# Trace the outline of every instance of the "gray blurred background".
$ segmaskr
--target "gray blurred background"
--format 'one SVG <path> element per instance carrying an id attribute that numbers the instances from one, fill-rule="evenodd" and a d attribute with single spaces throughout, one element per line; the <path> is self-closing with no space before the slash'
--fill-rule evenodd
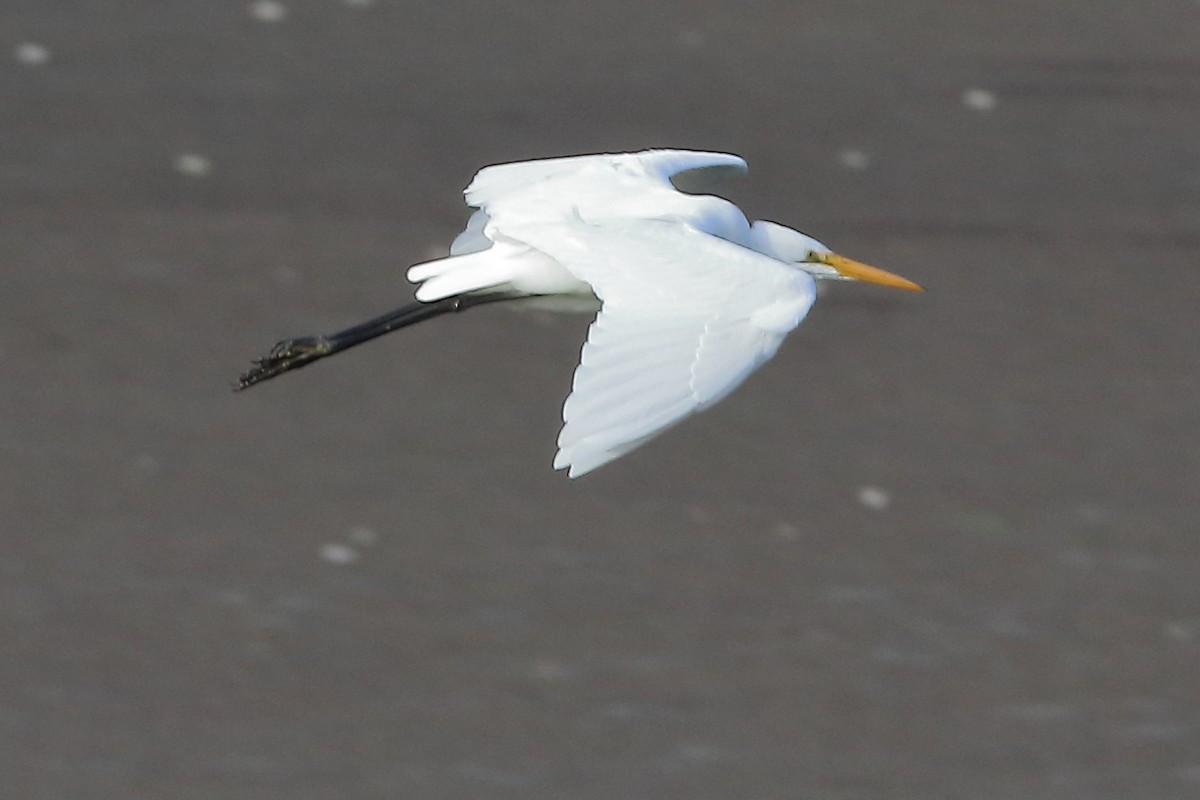
<path id="1" fill-rule="evenodd" d="M 0 798 L 769 798 L 887 799 L 1200 797 L 1200 492 L 1196 312 L 1200 291 L 1200 5 L 1191 0 L 1016 2 L 916 0 L 509 2 L 51 2 L 7 0 L 0 6 L 0 707 Z M 723 404 L 605 469 L 574 483 L 550 469 L 559 413 L 589 320 L 487 308 L 432 322 L 240 395 L 229 390 L 239 371 L 280 337 L 334 330 L 409 301 L 404 267 L 441 252 L 467 218 L 460 191 L 477 168 L 497 161 L 655 146 L 730 150 L 750 160 L 751 177 L 730 189 L 749 214 L 798 225 L 842 252 L 923 282 L 927 295 L 834 285 L 774 360 Z"/>

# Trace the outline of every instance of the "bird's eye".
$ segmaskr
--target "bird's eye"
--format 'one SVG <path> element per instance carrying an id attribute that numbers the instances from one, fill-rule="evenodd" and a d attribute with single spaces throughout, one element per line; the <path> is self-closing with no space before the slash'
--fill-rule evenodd
<path id="1" fill-rule="evenodd" d="M 815 250 L 807 250 L 805 253 L 804 261 L 810 263 L 819 262 L 819 256 Z"/>

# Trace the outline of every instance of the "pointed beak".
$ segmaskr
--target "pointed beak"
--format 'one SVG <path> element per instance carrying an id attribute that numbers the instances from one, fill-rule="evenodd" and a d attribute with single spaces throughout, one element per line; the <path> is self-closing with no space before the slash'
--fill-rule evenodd
<path id="1" fill-rule="evenodd" d="M 912 291 L 923 292 L 923 288 L 915 283 L 895 274 L 831 253 L 823 253 L 818 256 L 818 261 L 836 270 L 839 275 L 845 278 L 866 282 Z"/>

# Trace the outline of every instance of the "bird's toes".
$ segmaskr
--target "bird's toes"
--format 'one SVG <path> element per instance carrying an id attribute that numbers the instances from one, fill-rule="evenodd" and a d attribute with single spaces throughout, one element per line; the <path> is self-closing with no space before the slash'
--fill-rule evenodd
<path id="1" fill-rule="evenodd" d="M 310 358 L 327 354 L 330 346 L 324 337 L 302 337 L 294 339 L 283 340 L 275 344 L 267 356 L 255 363 L 271 363 L 302 359 L 306 360 Z"/>
<path id="2" fill-rule="evenodd" d="M 316 336 L 284 340 L 275 344 L 266 356 L 252 361 L 253 367 L 239 377 L 236 389 L 243 389 L 288 371 L 305 365 L 328 354 L 331 350 L 329 342 L 323 337 Z"/>

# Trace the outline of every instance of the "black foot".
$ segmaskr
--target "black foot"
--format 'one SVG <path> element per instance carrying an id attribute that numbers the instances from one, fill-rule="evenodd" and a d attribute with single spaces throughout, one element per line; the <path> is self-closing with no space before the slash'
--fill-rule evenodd
<path id="1" fill-rule="evenodd" d="M 254 360 L 254 366 L 247 372 L 241 375 L 235 388 L 241 390 L 279 375 L 285 372 L 302 367 L 333 352 L 331 345 L 326 337 L 317 336 L 285 340 L 276 344 L 266 357 Z"/>
<path id="2" fill-rule="evenodd" d="M 278 342 L 266 357 L 254 361 L 254 367 L 239 377 L 235 390 L 241 390 L 284 373 L 390 332 L 448 312 L 457 312 L 485 303 L 514 299 L 513 295 L 502 293 L 479 295 L 459 295 L 427 303 L 419 302 L 405 306 L 341 331 L 323 336 L 302 337 Z"/>

